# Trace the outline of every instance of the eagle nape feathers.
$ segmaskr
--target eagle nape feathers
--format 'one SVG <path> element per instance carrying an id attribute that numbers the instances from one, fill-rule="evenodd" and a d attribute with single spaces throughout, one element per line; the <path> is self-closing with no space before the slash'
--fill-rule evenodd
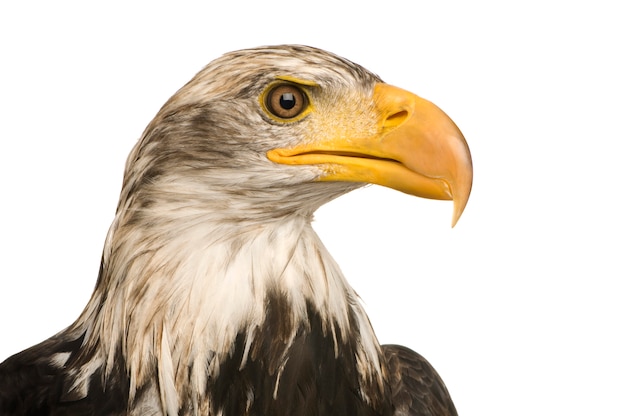
<path id="1" fill-rule="evenodd" d="M 454 201 L 453 224 L 461 217 L 473 184 L 470 151 L 459 129 L 437 106 L 411 93 L 383 82 L 379 77 L 352 62 L 322 50 L 304 46 L 285 45 L 230 52 L 212 62 L 170 98 L 151 121 L 128 157 L 117 212 L 105 241 L 98 280 L 92 296 L 81 315 L 69 327 L 45 341 L 7 359 L 0 366 L 0 415 L 423 415 L 440 416 L 457 415 L 445 384 L 426 360 L 406 347 L 379 344 L 358 297 L 311 227 L 312 216 L 320 205 L 370 182 L 417 196 Z"/>

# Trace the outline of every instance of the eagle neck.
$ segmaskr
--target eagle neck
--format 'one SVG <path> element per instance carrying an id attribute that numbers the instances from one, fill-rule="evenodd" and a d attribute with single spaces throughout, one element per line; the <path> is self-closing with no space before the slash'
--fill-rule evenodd
<path id="1" fill-rule="evenodd" d="M 199 223 L 194 227 L 170 227 L 155 235 L 155 226 L 143 227 L 114 224 L 107 240 L 100 279 L 92 299 L 81 319 L 91 335 L 87 342 L 97 349 L 108 371 L 121 354 L 130 377 L 130 399 L 152 379 L 157 378 L 161 404 L 168 414 L 177 414 L 183 403 L 192 403 L 196 409 L 208 406 L 205 395 L 211 381 L 219 376 L 223 361 L 231 360 L 238 340 L 244 343 L 239 365 L 243 368 L 253 359 L 251 352 L 268 321 L 269 301 L 281 298 L 281 354 L 287 354 L 292 342 L 307 325 L 313 314 L 320 319 L 322 332 L 332 341 L 335 355 L 347 353 L 356 356 L 361 386 L 382 385 L 379 344 L 357 296 L 312 228 L 309 217 L 294 215 L 280 220 L 264 223 Z M 354 351 L 341 350 L 349 345 Z M 278 375 L 276 389 L 281 384 Z M 173 229 L 183 230 L 174 234 Z"/>

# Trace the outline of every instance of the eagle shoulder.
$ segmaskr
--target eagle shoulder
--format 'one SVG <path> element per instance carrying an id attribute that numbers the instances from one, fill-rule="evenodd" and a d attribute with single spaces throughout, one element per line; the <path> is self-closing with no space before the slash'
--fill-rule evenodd
<path id="1" fill-rule="evenodd" d="M 400 345 L 383 345 L 382 350 L 386 361 L 388 373 L 388 379 L 391 389 L 391 398 L 394 409 L 394 416 L 457 416 L 456 410 L 446 386 L 437 372 L 425 358 L 408 348 Z"/>
<path id="2" fill-rule="evenodd" d="M 128 397 L 127 383 L 106 383 L 99 369 L 90 374 L 88 383 L 84 384 L 86 391 L 76 382 L 78 378 L 77 364 L 81 359 L 80 348 L 84 337 L 73 338 L 66 333 L 61 333 L 8 358 L 0 364 L 0 414 L 4 416 L 31 415 L 121 415 L 126 413 Z"/>

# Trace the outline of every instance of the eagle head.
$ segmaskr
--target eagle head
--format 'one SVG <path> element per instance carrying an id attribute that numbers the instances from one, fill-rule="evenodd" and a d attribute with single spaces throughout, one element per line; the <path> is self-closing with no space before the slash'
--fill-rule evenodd
<path id="1" fill-rule="evenodd" d="M 222 220 L 264 220 L 268 215 L 279 218 L 292 213 L 311 215 L 320 205 L 337 196 L 368 183 L 379 184 L 421 197 L 454 200 L 453 226 L 458 220 L 468 200 L 472 181 L 472 166 L 468 147 L 459 129 L 437 106 L 411 93 L 384 83 L 378 76 L 347 60 L 322 50 L 303 46 L 284 46 L 259 48 L 228 53 L 209 64 L 167 102 L 147 128 L 128 160 L 122 203 L 135 198 L 143 206 L 159 200 L 159 209 L 167 192 L 186 195 L 174 198 L 189 203 L 189 199 L 206 199 L 221 207 Z"/>

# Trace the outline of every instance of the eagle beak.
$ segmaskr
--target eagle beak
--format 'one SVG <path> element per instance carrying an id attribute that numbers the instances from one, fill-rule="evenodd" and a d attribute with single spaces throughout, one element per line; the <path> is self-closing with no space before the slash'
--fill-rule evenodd
<path id="1" fill-rule="evenodd" d="M 325 181 L 346 181 L 372 183 L 388 187 L 413 195 L 426 198 L 454 201 L 452 227 L 456 224 L 466 205 L 471 191 L 473 172 L 470 151 L 462 134 L 456 125 L 445 113 L 432 103 L 402 89 L 379 82 L 374 89 L 373 98 L 378 120 L 378 132 L 373 136 L 315 142 L 287 149 L 275 149 L 268 152 L 268 158 L 277 163 L 296 165 L 309 164 L 322 165 L 325 173 L 318 180 Z"/>

